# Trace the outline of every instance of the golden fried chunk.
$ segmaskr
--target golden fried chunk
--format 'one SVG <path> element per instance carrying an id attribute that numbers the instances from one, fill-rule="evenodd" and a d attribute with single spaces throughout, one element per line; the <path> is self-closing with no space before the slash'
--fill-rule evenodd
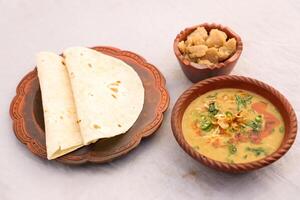
<path id="1" fill-rule="evenodd" d="M 210 47 L 219 47 L 223 46 L 226 41 L 227 37 L 226 33 L 224 33 L 224 32 L 217 29 L 212 29 L 210 32 L 210 33 L 206 41 L 207 46 Z"/>
<path id="2" fill-rule="evenodd" d="M 212 63 L 208 60 L 206 60 L 198 59 L 197 62 L 199 64 L 207 65 L 210 66 L 215 64 L 213 63 Z"/>
<path id="3" fill-rule="evenodd" d="M 184 41 L 182 41 L 178 43 L 178 47 L 181 52 L 184 53 L 186 52 L 186 46 Z"/>
<path id="4" fill-rule="evenodd" d="M 228 48 L 232 53 L 236 51 L 236 42 L 235 38 L 232 38 L 230 39 L 226 42 L 224 46 Z"/>
<path id="5" fill-rule="evenodd" d="M 206 52 L 205 56 L 204 56 L 200 58 L 204 60 L 208 60 L 212 63 L 217 64 L 218 62 L 218 49 L 214 47 L 210 47 L 212 48 L 209 48 Z"/>
<path id="6" fill-rule="evenodd" d="M 235 38 L 232 38 L 228 40 L 224 45 L 224 46 L 219 48 L 218 57 L 219 55 L 219 61 L 223 61 L 225 60 L 233 54 L 236 50 L 236 42 Z"/>
<path id="7" fill-rule="evenodd" d="M 189 36 L 194 37 L 194 36 L 198 36 L 204 40 L 206 40 L 208 36 L 208 34 L 205 28 L 203 27 L 196 27 L 198 28 L 189 35 Z"/>
<path id="8" fill-rule="evenodd" d="M 186 42 L 187 46 L 198 45 L 205 44 L 205 40 L 207 39 L 208 35 L 208 34 L 205 28 L 203 27 L 198 27 L 198 28 L 189 35 L 188 34 L 187 40 Z"/>
<path id="9" fill-rule="evenodd" d="M 187 55 L 184 55 L 184 58 L 192 62 L 196 62 L 195 63 L 197 62 L 197 58 L 193 58 L 189 57 L 189 54 L 185 54 Z"/>
<path id="10" fill-rule="evenodd" d="M 206 45 L 197 45 L 195 46 L 189 46 L 187 47 L 187 51 L 190 53 L 189 56 L 191 58 L 201 57 L 204 56 L 208 48 Z"/>
<path id="11" fill-rule="evenodd" d="M 178 48 L 182 54 L 184 58 L 192 62 L 209 66 L 216 64 L 225 60 L 235 53 L 236 49 L 236 39 L 232 38 L 227 41 L 227 37 L 226 33 L 217 29 L 211 29 L 208 36 L 208 33 L 204 27 L 199 27 L 188 36 L 187 35 L 187 40 L 178 43 Z"/>
<path id="12" fill-rule="evenodd" d="M 205 44 L 205 40 L 199 35 L 194 35 L 196 36 L 189 36 L 188 35 L 187 40 L 186 42 L 187 46 L 200 45 L 201 45 Z"/>

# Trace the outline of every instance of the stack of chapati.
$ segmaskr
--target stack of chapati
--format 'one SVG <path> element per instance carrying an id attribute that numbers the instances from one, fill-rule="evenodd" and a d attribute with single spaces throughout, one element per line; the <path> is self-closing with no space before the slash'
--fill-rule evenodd
<path id="1" fill-rule="evenodd" d="M 62 57 L 53 53 L 47 52 L 42 52 L 37 55 L 37 63 L 38 75 L 41 88 L 45 123 L 47 154 L 48 159 L 55 159 L 85 145 L 95 142 L 99 139 L 112 137 L 126 132 L 134 124 L 142 110 L 144 102 L 144 90 L 142 82 L 135 70 L 121 60 L 112 57 L 91 49 L 82 47 L 73 47 L 65 50 Z"/>

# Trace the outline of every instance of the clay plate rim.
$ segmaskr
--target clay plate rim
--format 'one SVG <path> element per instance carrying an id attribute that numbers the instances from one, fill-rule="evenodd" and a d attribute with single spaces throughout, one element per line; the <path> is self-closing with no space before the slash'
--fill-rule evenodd
<path id="1" fill-rule="evenodd" d="M 124 51 L 114 47 L 104 46 L 98 46 L 91 48 L 98 51 L 122 57 L 126 57 L 130 59 L 135 61 L 140 67 L 144 67 L 151 71 L 155 80 L 155 88 L 159 89 L 161 97 L 160 101 L 155 111 L 156 115 L 155 119 L 149 124 L 139 133 L 135 135 L 132 139 L 126 146 L 124 150 L 118 152 L 114 152 L 111 154 L 104 157 L 96 157 L 90 152 L 86 154 L 78 156 L 73 155 L 68 157 L 68 155 L 55 159 L 56 161 L 67 164 L 74 164 L 95 163 L 105 163 L 126 154 L 131 150 L 138 146 L 142 139 L 151 135 L 159 128 L 163 120 L 163 114 L 167 109 L 169 105 L 170 98 L 167 90 L 165 85 L 166 83 L 165 79 L 161 73 L 156 67 L 149 63 L 142 57 L 135 53 L 128 51 Z M 16 91 L 16 95 L 13 99 L 10 106 L 10 115 L 12 119 L 13 123 L 13 128 L 15 135 L 19 141 L 26 145 L 29 150 L 34 154 L 42 158 L 46 158 L 46 151 L 45 147 L 39 144 L 30 134 L 26 132 L 24 114 L 22 111 L 22 104 L 26 95 L 29 90 L 30 84 L 32 79 L 36 78 L 37 74 L 36 68 L 27 74 L 20 82 L 17 87 Z"/>
<path id="2" fill-rule="evenodd" d="M 283 156 L 290 148 L 294 142 L 297 132 L 297 119 L 294 111 L 292 107 L 286 98 L 274 88 L 260 81 L 251 78 L 240 76 L 229 75 L 225 75 L 204 80 L 199 82 L 188 89 L 180 96 L 175 105 L 172 111 L 171 118 L 171 125 L 173 133 L 176 139 L 179 144 L 184 150 L 187 153 L 192 157 L 207 166 L 221 171 L 233 173 L 237 173 L 246 172 L 261 168 L 270 164 L 274 162 Z M 284 112 L 289 113 L 287 122 L 285 125 L 289 124 L 290 130 L 285 132 L 286 136 L 285 136 L 279 149 L 272 154 L 262 159 L 255 161 L 247 163 L 239 164 L 232 164 L 214 160 L 207 157 L 194 150 L 185 140 L 181 128 L 181 122 L 183 114 L 186 108 L 190 103 L 186 103 L 196 99 L 191 96 L 201 88 L 207 87 L 208 85 L 212 84 L 219 82 L 224 82 L 226 81 L 237 81 L 243 84 L 251 85 L 265 90 L 277 99 L 278 99 L 284 110 Z M 246 86 L 242 86 L 237 88 L 242 88 Z M 273 106 L 278 107 L 277 104 Z"/>
<path id="3" fill-rule="evenodd" d="M 222 24 L 212 23 L 203 23 L 201 24 L 186 28 L 177 35 L 174 41 L 173 45 L 173 49 L 176 56 L 179 60 L 187 66 L 192 67 L 198 69 L 207 69 L 211 70 L 218 69 L 235 62 L 240 56 L 242 52 L 243 48 L 243 44 L 240 36 L 231 29 L 229 27 L 221 25 Z M 184 58 L 179 49 L 178 48 L 178 44 L 181 40 L 182 42 L 182 38 L 185 34 L 189 34 L 198 27 L 200 27 L 201 26 L 207 28 L 205 29 L 210 29 L 215 28 L 225 32 L 226 33 L 230 33 L 237 41 L 237 48 L 235 53 L 230 57 L 223 62 L 208 67 L 205 65 L 194 63 Z"/>

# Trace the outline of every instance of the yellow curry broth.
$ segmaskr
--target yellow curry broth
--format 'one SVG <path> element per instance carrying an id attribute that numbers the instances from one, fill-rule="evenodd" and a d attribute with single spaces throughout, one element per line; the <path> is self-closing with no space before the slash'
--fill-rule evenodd
<path id="1" fill-rule="evenodd" d="M 284 136 L 284 124 L 281 116 L 276 108 L 266 99 L 258 95 L 248 91 L 237 89 L 227 88 L 211 91 L 204 94 L 195 99 L 187 108 L 183 116 L 182 127 L 185 140 L 197 151 L 206 156 L 215 160 L 232 163 L 244 163 L 258 160 L 276 151 L 279 147 Z"/>

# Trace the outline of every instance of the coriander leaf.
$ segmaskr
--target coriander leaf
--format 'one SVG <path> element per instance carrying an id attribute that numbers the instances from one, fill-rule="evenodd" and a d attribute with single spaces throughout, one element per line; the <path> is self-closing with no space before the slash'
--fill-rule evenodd
<path id="1" fill-rule="evenodd" d="M 237 109 L 239 112 L 242 106 L 245 107 L 246 105 L 242 98 L 238 95 L 235 95 L 236 99 L 236 103 L 238 107 Z"/>
<path id="2" fill-rule="evenodd" d="M 262 116 L 261 115 L 257 115 L 259 116 L 255 117 L 255 121 L 259 123 L 262 122 Z"/>
<path id="3" fill-rule="evenodd" d="M 248 104 L 252 102 L 251 101 L 253 97 L 254 96 L 249 95 L 244 98 L 244 99 Z"/>
<path id="4" fill-rule="evenodd" d="M 231 112 L 227 111 L 226 110 L 225 115 L 228 117 L 233 117 L 233 114 Z"/>
<path id="5" fill-rule="evenodd" d="M 211 103 L 210 102 L 208 109 L 208 110 L 211 114 L 216 115 L 217 114 L 219 110 L 217 108 L 215 104 L 215 102 Z"/>
<path id="6" fill-rule="evenodd" d="M 282 125 L 279 129 L 280 134 L 281 133 L 284 133 L 285 131 L 285 129 Z"/>
<path id="7" fill-rule="evenodd" d="M 255 148 L 247 147 L 246 150 L 247 151 L 251 152 L 255 154 L 255 156 L 260 156 L 262 154 L 267 155 L 267 152 L 261 147 Z"/>
<path id="8" fill-rule="evenodd" d="M 236 103 L 238 107 L 239 108 L 237 108 L 239 112 L 243 106 L 244 109 L 245 108 L 247 107 L 247 104 L 250 104 L 253 97 L 254 96 L 249 95 L 245 97 L 241 97 L 240 95 L 235 95 L 236 101 Z"/>
<path id="9" fill-rule="evenodd" d="M 228 148 L 229 152 L 231 155 L 236 153 L 237 151 L 237 149 L 235 145 L 233 144 L 228 144 Z"/>
<path id="10" fill-rule="evenodd" d="M 206 96 L 208 97 L 206 98 L 215 98 L 217 95 L 217 93 L 215 93 L 211 95 Z"/>
<path id="11" fill-rule="evenodd" d="M 247 123 L 247 126 L 251 127 L 253 131 L 258 132 L 261 130 L 262 126 L 261 122 L 259 123 L 256 121 L 251 121 Z"/>

